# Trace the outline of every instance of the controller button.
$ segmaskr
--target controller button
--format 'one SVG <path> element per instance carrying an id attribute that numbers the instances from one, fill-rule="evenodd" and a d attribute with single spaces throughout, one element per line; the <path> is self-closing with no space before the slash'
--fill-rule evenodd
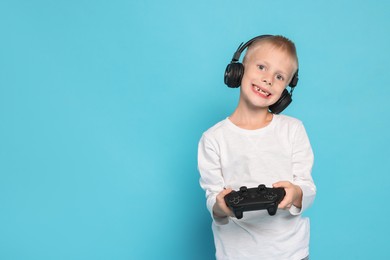
<path id="1" fill-rule="evenodd" d="M 263 196 L 269 200 L 272 200 L 276 198 L 278 196 L 274 193 L 268 193 L 270 194 L 265 194 L 267 195 Z"/>

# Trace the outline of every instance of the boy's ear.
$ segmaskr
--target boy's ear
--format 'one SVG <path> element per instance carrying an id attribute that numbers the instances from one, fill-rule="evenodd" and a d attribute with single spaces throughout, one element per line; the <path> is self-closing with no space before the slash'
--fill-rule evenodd
<path id="1" fill-rule="evenodd" d="M 241 85 L 241 81 L 244 73 L 244 67 L 242 63 L 231 63 L 227 65 L 224 76 L 224 81 L 227 86 L 231 88 L 237 88 Z"/>

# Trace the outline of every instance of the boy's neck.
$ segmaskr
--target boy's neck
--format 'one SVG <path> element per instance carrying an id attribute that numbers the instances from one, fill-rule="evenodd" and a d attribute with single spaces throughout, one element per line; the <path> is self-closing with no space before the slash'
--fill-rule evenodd
<path id="1" fill-rule="evenodd" d="M 229 118 L 232 123 L 241 128 L 249 130 L 253 130 L 262 128 L 270 124 L 273 118 L 273 114 L 268 111 L 268 109 L 250 110 L 237 107 L 235 111 L 233 113 Z"/>

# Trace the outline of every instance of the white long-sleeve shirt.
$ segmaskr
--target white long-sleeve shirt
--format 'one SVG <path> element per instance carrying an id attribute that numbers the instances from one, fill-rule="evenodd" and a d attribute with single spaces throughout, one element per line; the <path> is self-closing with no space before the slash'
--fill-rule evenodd
<path id="1" fill-rule="evenodd" d="M 274 115 L 271 123 L 263 128 L 255 130 L 245 130 L 234 125 L 228 118 L 218 123 L 206 131 L 199 142 L 198 157 L 198 166 L 200 174 L 200 185 L 206 191 L 207 207 L 213 218 L 212 228 L 215 242 L 217 259 L 267 259 L 288 260 L 301 259 L 309 255 L 310 224 L 308 218 L 302 217 L 301 213 L 313 203 L 316 193 L 316 188 L 311 175 L 311 171 L 313 163 L 313 154 L 310 143 L 302 122 L 294 118 L 282 115 Z M 296 185 L 299 185 L 303 192 L 302 208 L 291 207 L 289 211 L 278 209 L 276 215 L 270 216 L 266 210 L 244 212 L 242 220 L 233 217 L 217 218 L 212 214 L 217 194 L 227 187 L 237 190 L 242 186 L 250 188 L 263 184 L 270 188 L 277 181 L 289 181 Z"/>

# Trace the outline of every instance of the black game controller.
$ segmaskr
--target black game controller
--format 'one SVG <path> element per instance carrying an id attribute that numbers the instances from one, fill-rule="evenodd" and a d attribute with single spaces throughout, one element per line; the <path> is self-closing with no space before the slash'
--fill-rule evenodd
<path id="1" fill-rule="evenodd" d="M 285 195 L 285 191 L 284 188 L 267 188 L 264 184 L 260 184 L 257 188 L 247 188 L 246 186 L 242 186 L 238 191 L 233 191 L 225 196 L 225 201 L 228 207 L 233 210 L 234 214 L 237 219 L 242 219 L 244 211 L 251 211 L 267 209 L 269 215 L 275 215 L 277 211 L 278 205 L 283 199 Z"/>

